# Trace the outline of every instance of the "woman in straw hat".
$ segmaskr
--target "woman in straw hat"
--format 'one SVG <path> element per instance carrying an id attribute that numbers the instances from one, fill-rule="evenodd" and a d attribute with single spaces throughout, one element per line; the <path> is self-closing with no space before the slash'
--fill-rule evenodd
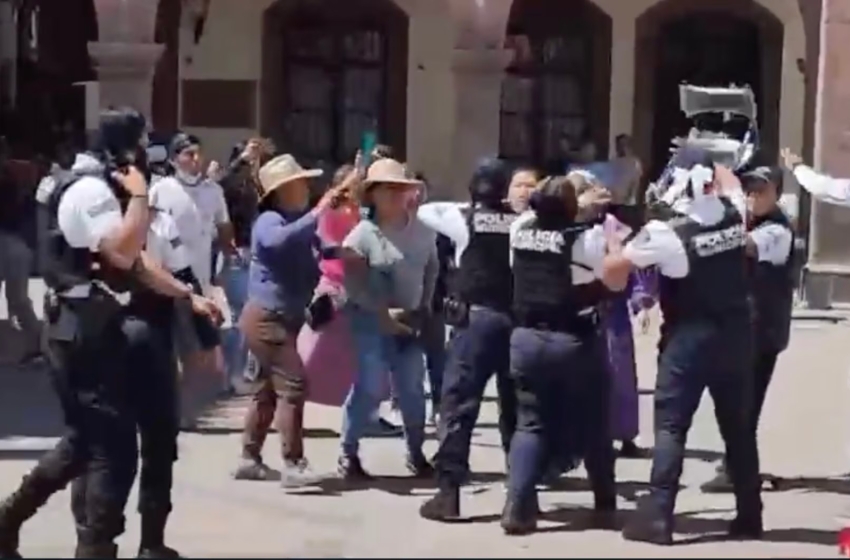
<path id="1" fill-rule="evenodd" d="M 318 480 L 304 457 L 303 444 L 303 414 L 307 388 L 304 367 L 296 347 L 296 341 L 319 276 L 314 250 L 319 217 L 329 209 L 339 195 L 338 189 L 330 189 L 312 210 L 308 210 L 310 179 L 322 175 L 321 169 L 303 169 L 291 155 L 286 154 L 272 159 L 261 168 L 259 175 L 262 191 L 259 215 L 252 229 L 248 298 L 240 319 L 240 327 L 252 352 L 260 365 L 259 386 L 247 414 L 243 439 L 242 462 L 235 474 L 236 479 L 263 480 L 268 478 L 270 470 L 262 461 L 261 453 L 264 441 L 274 418 L 278 418 L 283 460 L 282 483 L 283 487 L 299 487 L 315 484 Z"/>
<path id="2" fill-rule="evenodd" d="M 368 170 L 363 191 L 363 206 L 367 208 L 367 218 L 360 222 L 344 241 L 346 263 L 345 286 L 348 298 L 347 313 L 351 322 L 357 363 L 354 382 L 344 405 L 339 475 L 348 480 L 369 479 L 358 458 L 359 442 L 384 391 L 387 371 L 392 375 L 392 385 L 401 409 L 408 455 L 407 466 L 416 476 L 430 476 L 433 470 L 423 454 L 425 407 L 423 350 L 417 337 L 423 310 L 430 304 L 438 270 L 435 233 L 409 212 L 411 190 L 421 186 L 421 181 L 410 178 L 403 164 L 388 158 L 375 161 Z"/>

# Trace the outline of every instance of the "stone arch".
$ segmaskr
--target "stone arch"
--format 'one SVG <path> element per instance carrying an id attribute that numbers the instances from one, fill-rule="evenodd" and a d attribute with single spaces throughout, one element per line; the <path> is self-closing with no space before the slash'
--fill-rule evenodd
<path id="1" fill-rule="evenodd" d="M 379 142 L 392 145 L 400 157 L 404 157 L 406 136 L 408 44 L 409 16 L 391 0 L 347 0 L 343 2 L 332 0 L 277 0 L 263 13 L 262 54 L 262 75 L 260 97 L 260 120 L 262 133 L 275 139 L 281 149 L 296 146 L 287 133 L 286 116 L 292 114 L 294 103 L 292 92 L 288 88 L 288 76 L 292 71 L 292 49 L 287 40 L 293 33 L 306 29 L 327 29 L 336 49 L 341 36 L 353 29 L 369 29 L 380 33 L 383 70 L 381 81 L 381 92 L 380 114 L 377 118 Z M 325 65 L 329 72 L 336 72 L 332 88 L 342 87 L 339 77 L 341 71 L 337 62 L 316 62 L 316 69 Z M 331 119 L 332 126 L 339 127 L 338 117 L 342 107 L 335 107 Z M 337 161 L 343 156 L 337 153 Z"/>
<path id="2" fill-rule="evenodd" d="M 612 17 L 593 0 L 514 0 L 506 24 L 506 35 L 527 35 L 533 56 L 527 61 L 515 61 L 509 66 L 503 90 L 502 111 L 502 137 L 507 140 L 518 135 L 522 125 L 510 123 L 527 122 L 528 137 L 534 145 L 531 151 L 535 162 L 553 157 L 553 137 L 565 134 L 572 136 L 587 136 L 596 143 L 602 155 L 608 143 L 610 108 L 612 28 Z M 570 108 L 564 100 L 570 96 L 566 93 L 575 93 L 578 100 L 574 108 Z M 511 157 L 508 146 L 503 142 L 500 150 L 504 156 Z M 525 108 L 517 101 L 526 98 Z"/>
<path id="3" fill-rule="evenodd" d="M 797 59 L 805 59 L 806 53 L 805 36 L 800 9 L 795 0 L 660 0 L 651 5 L 636 20 L 635 67 L 640 70 L 635 76 L 633 117 L 636 145 L 642 158 L 650 158 L 653 132 L 655 72 L 659 33 L 665 24 L 699 13 L 714 13 L 749 22 L 759 29 L 761 50 L 761 81 L 765 90 L 760 109 L 760 122 L 769 152 L 777 149 L 780 144 L 801 149 L 804 135 L 803 121 L 805 110 L 805 83 L 797 67 Z"/>

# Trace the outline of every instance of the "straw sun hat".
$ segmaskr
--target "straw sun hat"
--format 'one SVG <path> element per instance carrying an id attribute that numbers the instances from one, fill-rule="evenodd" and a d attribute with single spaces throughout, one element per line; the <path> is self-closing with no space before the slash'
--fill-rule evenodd
<path id="1" fill-rule="evenodd" d="M 366 189 L 377 184 L 396 185 L 402 187 L 416 187 L 422 185 L 422 181 L 416 179 L 410 176 L 405 165 L 393 159 L 385 158 L 376 161 L 369 166 L 364 182 Z"/>
<path id="2" fill-rule="evenodd" d="M 264 199 L 272 192 L 294 181 L 301 179 L 307 179 L 319 177 L 324 173 L 321 169 L 304 169 L 295 159 L 291 154 L 285 154 L 274 158 L 267 162 L 259 171 L 259 178 L 263 193 L 261 198 Z"/>

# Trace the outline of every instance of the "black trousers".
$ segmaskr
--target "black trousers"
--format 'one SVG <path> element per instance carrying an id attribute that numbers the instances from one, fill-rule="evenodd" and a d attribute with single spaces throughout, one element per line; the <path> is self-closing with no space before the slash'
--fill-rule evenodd
<path id="1" fill-rule="evenodd" d="M 477 421 L 486 386 L 492 376 L 496 374 L 499 399 L 499 426 L 503 447 L 507 451 L 516 426 L 516 394 L 509 376 L 510 339 L 513 326 L 510 314 L 485 307 L 474 307 L 470 312 L 469 323 L 466 328 L 456 330 L 449 344 L 447 364 L 444 374 L 440 410 L 440 445 L 434 461 L 440 484 L 457 486 L 463 483 L 468 476 L 470 447 L 472 433 Z"/>
<path id="2" fill-rule="evenodd" d="M 660 348 L 658 372 L 654 400 L 654 421 L 655 443 L 650 481 L 651 489 L 650 502 L 656 509 L 656 513 L 668 519 L 672 518 L 683 465 L 686 438 L 703 393 L 707 388 L 715 404 L 715 413 L 724 443 L 739 515 L 746 516 L 761 516 L 759 460 L 754 430 L 750 429 L 753 406 L 752 331 L 747 317 L 734 317 L 719 323 L 699 322 L 677 325 L 664 331 Z"/>
<path id="3" fill-rule="evenodd" d="M 769 385 L 772 379 L 780 351 L 768 348 L 762 348 L 756 350 L 753 368 L 754 378 L 754 385 L 752 407 L 753 426 L 757 433 L 759 422 Z"/>
<path id="4" fill-rule="evenodd" d="M 173 465 L 177 458 L 177 440 L 179 433 L 179 400 L 177 366 L 173 347 L 170 324 L 171 315 L 164 317 L 143 317 L 135 313 L 123 321 L 122 328 L 127 344 L 128 372 L 128 386 L 131 396 L 130 405 L 137 425 L 140 444 L 139 498 L 138 511 L 143 516 L 160 516 L 164 520 L 172 508 L 171 495 L 173 480 Z M 77 479 L 72 489 L 72 508 L 78 527 L 87 525 L 86 509 L 82 506 L 91 481 L 85 478 Z"/>
<path id="5" fill-rule="evenodd" d="M 615 457 L 609 426 L 610 376 L 599 339 L 593 326 L 589 326 L 585 332 L 565 333 L 523 328 L 514 329 L 510 344 L 511 374 L 516 386 L 518 402 L 517 430 L 511 443 L 508 485 L 509 498 L 517 503 L 527 503 L 535 494 L 535 486 L 552 460 L 567 458 L 573 461 L 584 459 L 597 508 L 609 510 L 616 508 Z"/>
<path id="6" fill-rule="evenodd" d="M 135 421 L 130 403 L 126 372 L 127 340 L 121 327 L 125 318 L 121 313 L 105 320 L 95 328 L 84 324 L 75 305 L 60 305 L 57 315 L 48 325 L 48 354 L 50 361 L 50 375 L 61 405 L 66 425 L 66 433 L 54 449 L 45 454 L 7 503 L 7 511 L 13 523 L 21 523 L 28 518 L 55 493 L 74 481 L 76 487 L 82 480 L 85 485 L 83 492 L 77 491 L 76 509 L 80 511 L 84 522 L 78 525 L 78 544 L 85 547 L 109 544 L 125 530 L 124 510 L 136 473 L 137 443 Z"/>

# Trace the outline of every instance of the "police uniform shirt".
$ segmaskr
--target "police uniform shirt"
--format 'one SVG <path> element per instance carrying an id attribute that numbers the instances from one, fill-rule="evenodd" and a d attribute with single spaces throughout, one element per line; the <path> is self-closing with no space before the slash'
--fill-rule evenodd
<path id="1" fill-rule="evenodd" d="M 102 178 L 87 176 L 77 181 L 66 190 L 59 202 L 57 213 L 58 226 L 70 247 L 79 249 L 86 248 L 95 253 L 99 251 L 100 242 L 122 224 L 122 214 L 119 201 L 107 183 Z"/>
<path id="2" fill-rule="evenodd" d="M 749 239 L 755 244 L 757 251 L 757 258 L 759 262 L 763 262 L 778 266 L 786 264 L 791 256 L 793 240 L 793 235 L 790 229 L 774 222 L 764 222 L 749 232 Z"/>
<path id="3" fill-rule="evenodd" d="M 660 273 L 668 278 L 678 279 L 686 277 L 690 271 L 690 264 L 685 246 L 677 234 L 666 221 L 650 220 L 623 249 L 623 256 L 639 268 L 657 266 Z M 680 198 L 674 205 L 674 210 L 703 225 L 710 226 L 717 224 L 724 218 L 725 206 L 717 195 L 706 195 L 696 199 Z M 746 202 L 742 190 L 736 190 L 728 197 L 742 217 L 746 215 Z"/>
<path id="4" fill-rule="evenodd" d="M 603 225 L 598 224 L 578 235 L 572 246 L 572 277 L 573 285 L 589 284 L 602 278 L 603 264 L 606 253 L 607 241 Z M 511 257 L 511 264 L 513 265 L 515 248 L 524 248 L 561 253 L 563 249 L 563 237 L 559 231 L 550 231 L 529 229 L 530 224 L 536 219 L 536 214 L 532 211 L 527 211 L 518 217 L 513 223 L 510 231 Z"/>
<path id="5" fill-rule="evenodd" d="M 443 202 L 430 202 L 420 206 L 417 211 L 417 216 L 426 226 L 450 239 L 455 247 L 455 263 L 459 268 L 462 255 L 469 246 L 470 238 L 467 220 L 464 214 L 471 206 L 467 203 Z"/>
<path id="6" fill-rule="evenodd" d="M 449 238 L 455 246 L 455 264 L 459 267 L 464 253 L 470 244 L 470 229 L 467 214 L 471 209 L 470 203 L 433 202 L 421 205 L 417 214 L 422 222 L 435 231 Z M 509 211 L 502 214 L 476 214 L 473 219 L 472 227 L 476 232 L 489 233 L 502 233 L 509 234 L 513 223 L 515 223 L 517 216 Z"/>
<path id="7" fill-rule="evenodd" d="M 177 272 L 191 266 L 189 255 L 181 240 L 177 226 L 173 218 L 169 215 L 154 208 L 150 208 L 154 215 L 148 233 L 146 247 L 146 252 L 166 269 L 171 272 Z"/>

